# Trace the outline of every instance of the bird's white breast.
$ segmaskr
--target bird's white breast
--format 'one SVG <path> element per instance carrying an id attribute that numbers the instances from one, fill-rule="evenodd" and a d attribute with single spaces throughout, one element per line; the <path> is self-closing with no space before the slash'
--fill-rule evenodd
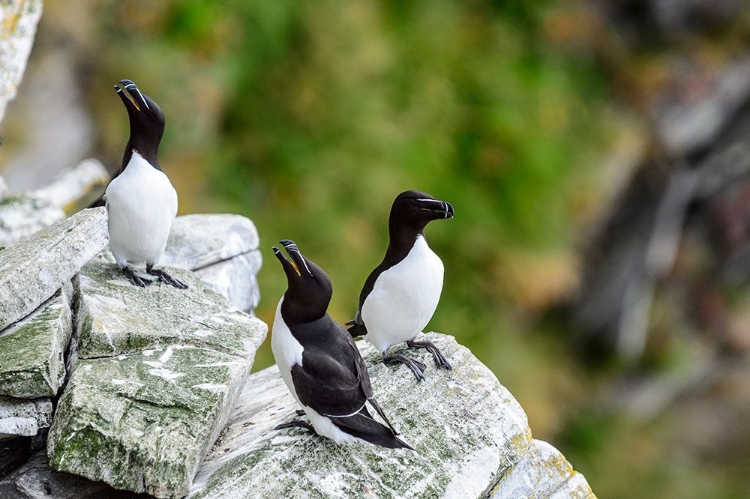
<path id="1" fill-rule="evenodd" d="M 302 365 L 303 347 L 293 335 L 283 319 L 281 309 L 284 298 L 283 295 L 278 304 L 272 330 L 271 346 L 273 354 L 279 369 L 281 375 L 293 396 L 299 402 L 293 383 L 291 375 L 291 370 L 293 366 L 297 364 Z"/>
<path id="2" fill-rule="evenodd" d="M 123 265 L 127 262 L 138 263 L 144 262 L 156 264 L 163 253 L 171 227 L 177 211 L 177 194 L 166 175 L 153 167 L 139 154 L 134 151 L 130 161 L 122 173 L 109 184 L 105 194 L 109 220 L 110 248 L 118 263 Z"/>
<path id="3" fill-rule="evenodd" d="M 373 289 L 363 303 L 361 316 L 368 330 L 366 337 L 379 351 L 383 352 L 392 345 L 412 339 L 427 325 L 437 307 L 442 290 L 444 269 L 441 259 L 429 248 L 423 236 L 418 236 L 412 249 L 402 261 L 380 274 L 375 283 Z"/>

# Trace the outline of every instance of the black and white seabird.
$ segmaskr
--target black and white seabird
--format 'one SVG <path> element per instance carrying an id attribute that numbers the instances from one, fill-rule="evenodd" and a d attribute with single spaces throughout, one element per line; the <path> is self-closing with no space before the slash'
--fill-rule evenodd
<path id="1" fill-rule="evenodd" d="M 353 340 L 344 328 L 333 320 L 327 312 L 332 293 L 332 286 L 326 273 L 303 255 L 292 241 L 284 239 L 281 243 L 291 258 L 287 260 L 279 249 L 274 247 L 274 253 L 281 263 L 287 277 L 288 287 L 278 304 L 272 331 L 272 350 L 280 372 L 291 393 L 307 414 L 310 423 L 299 420 L 277 426 L 277 429 L 299 426 L 307 428 L 340 444 L 362 441 L 390 448 L 411 448 L 395 431 L 375 399 L 365 364 Z M 366 407 L 368 401 L 388 425 L 384 425 L 374 420 Z"/>
<path id="2" fill-rule="evenodd" d="M 135 274 L 127 263 L 146 263 L 146 272 L 175 287 L 184 289 L 188 286 L 164 271 L 153 268 L 164 252 L 171 226 L 177 212 L 177 193 L 158 163 L 157 152 L 165 127 L 164 115 L 158 105 L 151 99 L 143 94 L 131 80 L 122 80 L 114 87 L 126 107 L 130 124 L 130 137 L 125 149 L 121 170 L 108 185 L 104 197 L 108 213 L 108 225 L 110 240 L 110 248 L 118 265 L 133 284 L 143 287 L 152 284 L 152 280 Z"/>
<path id="3" fill-rule="evenodd" d="M 432 220 L 453 218 L 454 212 L 452 205 L 419 191 L 406 191 L 397 196 L 392 206 L 389 221 L 390 242 L 383 260 L 369 275 L 360 294 L 359 308 L 354 320 L 347 323 L 349 332 L 354 337 L 363 336 L 381 353 L 386 364 L 402 363 L 410 368 L 418 380 L 424 380 L 425 364 L 400 354 L 387 356 L 387 350 L 392 346 L 405 341 L 410 348 L 424 348 L 431 352 L 437 365 L 450 370 L 451 365 L 439 349 L 429 341 L 418 342 L 414 340 L 427 324 L 437 308 L 443 285 L 444 266 L 440 258 L 429 248 L 424 235 L 424 227 Z"/>

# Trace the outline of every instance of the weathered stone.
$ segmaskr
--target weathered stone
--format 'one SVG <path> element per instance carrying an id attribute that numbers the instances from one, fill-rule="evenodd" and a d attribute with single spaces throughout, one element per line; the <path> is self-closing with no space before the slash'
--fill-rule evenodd
<path id="1" fill-rule="evenodd" d="M 385 367 L 372 347 L 361 342 L 359 346 L 365 356 L 376 396 L 389 418 L 416 451 L 392 450 L 365 444 L 344 447 L 304 430 L 273 431 L 275 426 L 292 419 L 297 406 L 280 377 L 275 366 L 250 376 L 227 428 L 206 459 L 194 482 L 190 499 L 227 498 L 328 497 L 446 497 L 461 498 L 484 497 L 504 474 L 526 454 L 531 441 L 531 433 L 523 410 L 492 373 L 465 348 L 457 344 L 452 337 L 431 333 L 426 336 L 442 349 L 454 367 L 451 372 L 435 369 L 429 354 L 413 354 L 430 363 L 426 382 L 416 383 L 408 369 Z"/>
<path id="2" fill-rule="evenodd" d="M 33 313 L 0 333 L 0 394 L 21 398 L 51 397 L 56 395 L 65 378 L 65 370 L 64 355 L 70 341 L 72 330 L 70 299 L 72 295 L 72 287 L 68 283 L 62 291 L 58 291 L 52 298 L 43 304 Z"/>
<path id="3" fill-rule="evenodd" d="M 251 220 L 238 215 L 224 214 L 196 214 L 177 217 L 172 227 L 167 247 L 159 263 L 195 271 L 207 287 L 223 295 L 241 310 L 252 313 L 261 298 L 256 277 L 262 263 L 257 229 Z"/>
<path id="4" fill-rule="evenodd" d="M 203 457 L 223 427 L 251 366 L 251 360 L 205 348 L 171 346 L 158 350 L 153 350 L 107 359 L 79 360 L 58 406 L 57 413 L 48 437 L 48 453 L 52 467 L 92 479 L 104 481 L 116 488 L 148 493 L 158 497 L 180 497 L 185 495 Z"/>
<path id="5" fill-rule="evenodd" d="M 4 179 L 0 176 L 0 201 L 1 203 L 6 196 L 8 191 L 8 189 L 7 185 Z"/>
<path id="6" fill-rule="evenodd" d="M 15 97 L 17 89 L 25 70 L 28 57 L 32 47 L 37 26 L 42 10 L 42 0 L 7 0 L 0 3 L 0 55 L 0 120 L 2 120 L 7 103 Z"/>
<path id="7" fill-rule="evenodd" d="M 51 422 L 53 409 L 51 399 L 26 400 L 7 397 L 0 397 L 0 440 L 11 438 L 18 436 L 34 436 L 38 434 L 39 429 L 48 428 Z"/>
<path id="8" fill-rule="evenodd" d="M 65 211 L 49 202 L 27 194 L 20 194 L 7 197 L 0 202 L 0 246 L 8 246 L 65 218 Z"/>
<path id="9" fill-rule="evenodd" d="M 64 170 L 48 185 L 32 193 L 33 197 L 49 203 L 54 206 L 61 208 L 67 213 L 72 213 L 87 206 L 102 194 L 110 179 L 110 175 L 100 161 L 90 158 Z"/>
<path id="10" fill-rule="evenodd" d="M 227 302 L 225 298 L 203 286 L 195 274 L 181 269 L 170 268 L 169 272 L 190 286 L 185 291 L 157 282 L 146 288 L 141 288 L 131 284 L 116 265 L 94 261 L 85 266 L 80 272 L 81 301 L 77 327 L 79 331 L 78 358 L 90 358 L 115 355 L 173 344 L 191 345 L 210 348 L 251 360 L 268 329 L 263 322 L 240 311 Z"/>
<path id="11" fill-rule="evenodd" d="M 0 251 L 0 331 L 25 316 L 37 308 L 73 277 L 85 263 L 92 259 L 107 244 L 108 236 L 106 212 L 103 207 L 80 212 L 30 236 Z"/>
<path id="12" fill-rule="evenodd" d="M 92 481 L 76 475 L 55 471 L 49 466 L 46 452 L 42 451 L 33 455 L 27 462 L 0 481 L 0 496 L 4 499 L 45 499 L 49 498 L 60 499 L 149 499 L 148 495 L 116 490 L 104 483 Z"/>
<path id="13" fill-rule="evenodd" d="M 534 439 L 527 453 L 520 462 L 507 472 L 493 490 L 491 496 L 494 499 L 538 497 L 550 498 L 554 497 L 576 499 L 591 499 L 596 497 L 583 476 L 575 471 L 570 464 L 560 452 L 548 443 Z"/>

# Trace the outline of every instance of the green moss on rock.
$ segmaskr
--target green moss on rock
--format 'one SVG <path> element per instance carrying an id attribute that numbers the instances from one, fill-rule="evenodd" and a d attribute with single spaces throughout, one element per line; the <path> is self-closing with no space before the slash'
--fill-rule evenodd
<path id="1" fill-rule="evenodd" d="M 68 346 L 72 329 L 70 308 L 67 296 L 59 291 L 30 316 L 8 328 L 0 334 L 0 394 L 21 398 L 32 398 L 56 396 L 65 376 L 64 353 Z"/>
<path id="2" fill-rule="evenodd" d="M 227 414 L 250 367 L 250 361 L 204 348 L 174 346 L 107 359 L 80 360 L 59 403 L 56 417 L 49 434 L 48 452 L 52 468 L 107 482 L 115 488 L 147 493 L 160 497 L 180 497 L 186 494 L 200 462 L 223 426 L 222 414 Z"/>

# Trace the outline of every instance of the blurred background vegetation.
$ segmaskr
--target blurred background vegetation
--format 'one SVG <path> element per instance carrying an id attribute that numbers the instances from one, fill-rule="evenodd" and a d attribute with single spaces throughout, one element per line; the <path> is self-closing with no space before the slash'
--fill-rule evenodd
<path id="1" fill-rule="evenodd" d="M 616 348 L 590 348 L 574 319 L 598 247 L 614 215 L 645 175 L 647 187 L 675 162 L 696 157 L 689 147 L 672 147 L 660 118 L 676 107 L 709 99 L 723 69 L 746 54 L 749 15 L 742 3 L 724 0 L 709 9 L 700 2 L 618 1 L 592 2 L 455 0 L 260 2 L 47 0 L 26 79 L 3 124 L 4 143 L 0 165 L 13 189 L 45 183 L 59 169 L 89 154 L 102 160 L 112 172 L 119 167 L 128 132 L 127 118 L 111 85 L 128 77 L 162 106 L 168 121 L 159 159 L 179 193 L 180 213 L 231 212 L 249 216 L 258 226 L 266 264 L 259 275 L 262 296 L 257 315 L 270 324 L 286 282 L 269 248 L 281 238 L 291 238 L 330 275 L 335 289 L 330 314 L 341 323 L 353 317 L 363 280 L 379 262 L 387 244 L 387 218 L 392 199 L 403 190 L 420 189 L 455 205 L 456 219 L 429 225 L 426 236 L 447 267 L 442 301 L 428 328 L 454 335 L 494 371 L 526 409 L 534 436 L 555 444 L 586 477 L 599 497 L 746 498 L 750 487 L 747 419 L 750 390 L 739 378 L 730 390 L 729 434 L 714 447 L 696 444 L 705 426 L 717 423 L 709 409 L 689 425 L 684 421 L 686 392 L 675 388 L 660 409 L 645 418 L 624 386 L 649 395 L 713 355 L 712 338 L 682 312 L 691 304 L 673 305 L 673 292 L 655 293 L 645 348 L 635 356 L 619 356 Z M 25 150 L 47 151 L 77 141 L 84 144 L 43 163 Z M 34 126 L 52 120 L 60 123 L 53 134 L 34 138 Z M 268 340 L 257 357 L 255 371 L 273 363 Z M 729 292 L 733 303 L 742 302 L 744 287 L 735 283 Z M 39 112 L 40 102 L 69 103 L 60 109 L 51 104 Z M 726 451 L 722 444 L 744 439 Z"/>

